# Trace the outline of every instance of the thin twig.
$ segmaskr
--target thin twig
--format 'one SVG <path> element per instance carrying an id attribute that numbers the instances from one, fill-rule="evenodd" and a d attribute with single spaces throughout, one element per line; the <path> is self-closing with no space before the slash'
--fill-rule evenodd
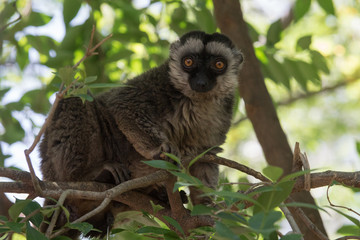
<path id="1" fill-rule="evenodd" d="M 329 190 L 331 186 L 331 184 L 329 184 L 327 188 L 327 192 L 326 190 L 327 195 L 327 199 L 330 205 L 330 206 L 340 208 L 342 208 L 352 212 L 359 216 L 360 216 L 360 213 L 359 213 L 356 211 L 352 209 L 345 206 L 337 205 L 333 204 L 330 199 L 329 194 Z"/>
<path id="2" fill-rule="evenodd" d="M 264 182 L 271 182 L 271 180 L 266 177 L 259 172 L 248 167 L 244 165 L 228 159 L 211 154 L 206 154 L 203 158 L 199 159 L 199 161 L 216 163 L 222 165 L 230 167 L 238 170 L 254 177 Z"/>
<path id="3" fill-rule="evenodd" d="M 69 194 L 71 190 L 65 190 L 61 195 L 56 205 L 57 208 L 52 216 L 50 223 L 46 231 L 46 237 L 50 237 L 52 232 L 54 228 L 61 211 L 61 207 L 64 203 L 68 194 Z"/>
<path id="4" fill-rule="evenodd" d="M 328 240 L 328 237 L 318 229 L 318 228 L 306 215 L 303 210 L 299 207 L 291 207 L 299 218 L 303 221 L 303 222 L 319 239 L 324 240 Z M 290 197 L 285 201 L 286 203 L 290 202 L 294 202 L 294 200 Z"/>
<path id="5" fill-rule="evenodd" d="M 4 30 L 12 24 L 13 24 L 19 21 L 20 19 L 21 21 L 22 16 L 20 12 L 18 10 L 16 6 L 16 2 L 14 2 L 12 3 L 14 8 L 15 8 L 16 13 L 20 15 L 14 20 L 0 27 L 0 32 L 4 31 Z"/>
<path id="6" fill-rule="evenodd" d="M 106 208 L 111 201 L 111 199 L 107 198 L 106 197 L 98 207 L 91 211 L 79 218 L 72 222 L 70 223 L 72 224 L 81 222 L 85 221 L 90 218 L 101 212 L 102 210 Z M 53 238 L 62 234 L 68 231 L 70 229 L 65 228 L 63 229 L 62 229 L 50 236 L 52 237 L 49 238 Z"/>
<path id="7" fill-rule="evenodd" d="M 42 208 L 39 208 L 35 210 L 29 214 L 24 218 L 20 221 L 20 223 L 24 223 L 30 219 L 32 217 L 39 213 L 40 213 L 41 209 Z"/>
<path id="8" fill-rule="evenodd" d="M 286 206 L 280 206 L 281 211 L 283 212 L 292 229 L 294 233 L 299 234 L 301 234 L 301 231 L 296 222 L 294 218 L 291 213 Z M 303 237 L 300 238 L 303 240 Z"/>

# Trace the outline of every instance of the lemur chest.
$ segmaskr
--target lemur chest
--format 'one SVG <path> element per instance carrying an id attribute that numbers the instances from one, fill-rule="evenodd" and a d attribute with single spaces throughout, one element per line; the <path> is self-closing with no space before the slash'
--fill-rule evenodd
<path id="1" fill-rule="evenodd" d="M 215 102 L 203 103 L 199 103 L 197 104 L 190 101 L 184 101 L 179 103 L 175 111 L 167 116 L 167 137 L 172 144 L 176 145 L 180 153 L 187 155 L 199 154 L 211 147 L 218 146 L 222 144 L 225 140 L 225 135 L 229 127 L 230 121 L 230 117 L 228 113 L 224 112 L 223 108 L 220 104 Z"/>

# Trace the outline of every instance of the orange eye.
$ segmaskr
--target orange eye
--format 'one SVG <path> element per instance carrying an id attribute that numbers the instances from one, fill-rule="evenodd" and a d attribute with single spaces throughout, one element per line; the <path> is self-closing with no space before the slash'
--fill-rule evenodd
<path id="1" fill-rule="evenodd" d="M 225 63 L 221 61 L 217 61 L 216 63 L 215 61 L 215 68 L 219 70 L 223 69 L 225 67 Z"/>
<path id="2" fill-rule="evenodd" d="M 191 67 L 194 63 L 194 61 L 190 58 L 185 58 L 184 61 L 184 65 L 187 67 Z"/>

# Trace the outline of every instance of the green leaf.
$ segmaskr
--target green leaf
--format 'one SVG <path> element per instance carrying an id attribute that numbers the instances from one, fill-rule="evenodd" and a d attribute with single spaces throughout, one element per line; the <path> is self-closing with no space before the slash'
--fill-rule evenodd
<path id="1" fill-rule="evenodd" d="M 93 97 L 87 94 L 74 94 L 74 96 L 80 97 L 83 103 L 86 101 L 92 102 L 94 100 Z"/>
<path id="2" fill-rule="evenodd" d="M 180 165 L 181 165 L 181 162 L 180 157 L 179 159 L 176 155 L 169 153 L 164 152 L 165 156 L 166 156 L 175 161 Z"/>
<path id="3" fill-rule="evenodd" d="M 69 66 L 64 67 L 60 68 L 58 72 L 57 71 L 57 76 L 59 76 L 59 77 L 66 86 L 70 85 L 73 82 L 76 71 L 71 67 Z"/>
<path id="4" fill-rule="evenodd" d="M 304 50 L 309 49 L 310 45 L 312 41 L 312 37 L 311 35 L 307 35 L 302 37 L 297 40 L 297 48 L 300 49 Z"/>
<path id="5" fill-rule="evenodd" d="M 284 66 L 290 75 L 291 74 L 303 89 L 305 91 L 307 91 L 307 79 L 304 74 L 301 70 L 298 63 L 300 61 L 294 61 L 286 58 L 284 61 Z"/>
<path id="6" fill-rule="evenodd" d="M 152 200 L 150 200 L 151 205 L 154 213 L 155 214 L 159 211 L 163 209 L 164 209 L 164 207 L 158 204 L 154 204 Z"/>
<path id="7" fill-rule="evenodd" d="M 357 141 L 356 144 L 356 149 L 359 156 L 360 156 L 360 141 Z"/>
<path id="8" fill-rule="evenodd" d="M 227 198 L 233 198 L 239 200 L 247 201 L 252 203 L 255 205 L 256 205 L 261 208 L 262 207 L 258 201 L 254 199 L 249 196 L 238 192 L 222 191 L 215 191 L 215 192 L 207 194 L 203 194 L 206 195 L 213 195 L 222 197 Z"/>
<path id="9" fill-rule="evenodd" d="M 254 206 L 254 213 L 257 213 L 263 210 L 263 211 L 268 212 L 280 205 L 280 203 L 287 199 L 291 192 L 295 183 L 295 181 L 287 181 L 289 182 L 284 182 L 278 183 L 272 186 L 273 190 L 273 191 L 269 192 L 265 192 L 261 194 L 259 198 L 257 200 L 259 204 L 263 206 L 263 209 L 258 207 L 258 205 Z"/>
<path id="10" fill-rule="evenodd" d="M 89 84 L 88 87 L 91 88 L 109 88 L 122 87 L 126 85 L 119 83 L 95 83 L 93 84 Z"/>
<path id="11" fill-rule="evenodd" d="M 260 233 L 264 235 L 265 239 L 268 238 L 266 237 L 278 228 L 275 225 L 276 222 L 281 219 L 282 215 L 282 213 L 278 211 L 271 211 L 267 213 L 261 212 L 260 212 L 252 216 L 249 220 L 249 226 L 255 231 Z"/>
<path id="12" fill-rule="evenodd" d="M 216 26 L 215 20 L 211 12 L 208 8 L 204 7 L 205 8 L 198 8 L 200 9 L 199 11 L 195 10 L 195 15 L 197 22 L 198 25 L 199 23 L 200 29 L 201 29 L 206 32 L 215 32 L 217 27 Z"/>
<path id="13" fill-rule="evenodd" d="M 11 144 L 17 141 L 19 141 L 23 139 L 25 135 L 25 133 L 23 129 L 18 120 L 13 117 L 12 116 L 12 112 L 7 109 L 3 109 L 3 111 L 0 107 L 0 118 L 2 125 L 6 127 L 5 129 L 5 133 L 3 133 L 0 137 L 0 141 L 3 141 L 9 144 Z"/>
<path id="14" fill-rule="evenodd" d="M 318 206 L 314 204 L 305 203 L 301 202 L 292 202 L 290 203 L 285 203 L 284 205 L 288 207 L 294 207 L 309 208 L 319 210 L 321 210 L 327 213 L 328 213 L 325 209 Z"/>
<path id="15" fill-rule="evenodd" d="M 168 233 L 173 231 L 163 228 L 156 227 L 150 226 L 146 226 L 141 228 L 136 231 L 138 233 L 148 233 L 163 234 Z"/>
<path id="16" fill-rule="evenodd" d="M 44 114 L 48 112 L 51 106 L 50 102 L 48 100 L 47 93 L 48 93 L 46 89 L 42 89 L 37 89 L 29 91 L 24 94 L 20 100 L 21 103 L 25 105 L 30 105 L 31 108 L 34 112 Z"/>
<path id="17" fill-rule="evenodd" d="M 114 234 L 119 233 L 127 230 L 120 228 L 114 228 L 116 229 L 111 229 L 111 234 Z"/>
<path id="18" fill-rule="evenodd" d="M 35 229 L 30 226 L 29 222 L 27 222 L 26 233 L 26 239 L 29 240 L 48 240 L 48 238 L 46 237 L 41 233 Z"/>
<path id="19" fill-rule="evenodd" d="M 167 161 L 161 160 L 149 160 L 145 161 L 141 161 L 148 165 L 155 168 L 170 170 L 179 170 L 179 168 L 175 165 Z"/>
<path id="20" fill-rule="evenodd" d="M 13 2 L 7 1 L 6 3 L 4 0 L 3 5 L 5 2 L 5 7 L 0 11 L 0 19 L 1 27 L 6 24 L 9 19 L 15 14 L 16 10 L 16 6 L 15 2 Z"/>
<path id="21" fill-rule="evenodd" d="M 194 184 L 192 185 L 197 185 L 201 186 L 203 185 L 201 181 L 197 178 L 188 174 L 180 172 L 171 171 L 169 172 L 176 176 L 184 180 L 189 183 Z"/>
<path id="22" fill-rule="evenodd" d="M 174 227 L 181 233 L 184 235 L 185 235 L 184 231 L 183 230 L 179 223 L 174 219 L 168 216 L 163 216 L 164 219 L 168 222 Z"/>
<path id="23" fill-rule="evenodd" d="M 310 52 L 313 65 L 318 69 L 322 71 L 327 74 L 331 73 L 327 65 L 327 62 L 324 56 L 317 51 L 311 50 Z"/>
<path id="24" fill-rule="evenodd" d="M 309 11 L 311 3 L 311 0 L 296 0 L 294 11 L 294 14 L 295 22 L 299 20 Z"/>
<path id="25" fill-rule="evenodd" d="M 217 221 L 215 226 L 216 232 L 219 236 L 225 237 L 227 239 L 240 240 L 240 238 L 226 225 L 222 223 Z"/>
<path id="26" fill-rule="evenodd" d="M 271 24 L 267 32 L 267 37 L 266 44 L 269 46 L 273 46 L 278 42 L 280 41 L 281 37 L 282 29 L 283 31 L 281 19 L 280 19 Z"/>
<path id="27" fill-rule="evenodd" d="M 317 0 L 321 8 L 323 9 L 329 14 L 335 15 L 335 11 L 333 1 L 331 0 Z"/>
<path id="28" fill-rule="evenodd" d="M 270 166 L 270 165 L 266 167 L 263 170 L 264 175 L 271 179 L 271 180 L 275 182 L 276 181 L 281 177 L 283 173 L 283 169 L 279 167 L 275 166 Z"/>
<path id="29" fill-rule="evenodd" d="M 4 89 L 0 89 L 0 101 L 4 96 L 4 95 L 12 88 L 2 88 Z"/>
<path id="30" fill-rule="evenodd" d="M 229 220 L 235 222 L 239 222 L 247 225 L 247 222 L 245 218 L 239 214 L 235 212 L 221 212 L 216 215 L 216 216 L 223 219 Z"/>
<path id="31" fill-rule="evenodd" d="M 85 78 L 85 83 L 89 83 L 93 82 L 97 80 L 97 76 L 90 76 Z"/>
<path id="32" fill-rule="evenodd" d="M 91 231 L 93 229 L 93 225 L 89 224 L 91 223 L 84 222 L 80 222 L 82 223 L 70 223 L 66 225 L 68 227 L 72 229 L 76 229 L 80 231 L 85 235 Z"/>
<path id="33" fill-rule="evenodd" d="M 279 239 L 282 240 L 299 240 L 303 239 L 303 238 L 301 234 L 288 234 L 283 236 Z"/>
<path id="34" fill-rule="evenodd" d="M 344 213 L 333 207 L 328 207 L 342 215 L 352 222 L 357 226 L 360 228 L 360 221 L 357 219 L 349 215 Z"/>
<path id="35" fill-rule="evenodd" d="M 50 37 L 46 36 L 40 36 L 26 35 L 26 38 L 30 45 L 35 48 L 38 52 L 47 56 L 49 56 L 49 51 L 56 48 L 55 40 Z"/>
<path id="36" fill-rule="evenodd" d="M 28 25 L 35 26 L 41 26 L 46 24 L 53 18 L 45 14 L 38 12 L 32 11 L 30 14 L 29 18 L 27 19 Z"/>
<path id="37" fill-rule="evenodd" d="M 82 1 L 80 0 L 64 0 L 63 7 L 63 15 L 65 26 L 68 27 L 70 22 L 77 14 L 81 6 Z"/>
<path id="38" fill-rule="evenodd" d="M 340 227 L 337 231 L 338 234 L 345 235 L 349 235 L 360 236 L 360 227 L 352 225 L 343 225 L 345 226 Z"/>
<path id="39" fill-rule="evenodd" d="M 268 60 L 267 67 L 267 71 L 269 74 L 269 76 L 274 82 L 283 84 L 287 89 L 290 89 L 290 76 L 288 72 L 284 69 L 284 65 L 278 62 L 272 55 L 268 54 L 267 55 L 267 62 Z"/>
<path id="40" fill-rule="evenodd" d="M 20 214 L 23 210 L 31 201 L 31 199 L 22 200 L 18 200 L 18 198 L 15 203 L 10 207 L 8 211 L 10 218 L 14 221 L 16 221 Z"/>
<path id="41" fill-rule="evenodd" d="M 200 204 L 194 206 L 191 212 L 191 216 L 200 215 L 211 215 L 213 211 L 214 211 L 217 209 L 210 207 Z"/>
<path id="42" fill-rule="evenodd" d="M 189 162 L 188 168 L 190 168 L 193 164 L 207 153 L 213 149 L 214 147 L 207 149 L 206 151 L 200 154 L 190 161 L 190 164 Z"/>
<path id="43" fill-rule="evenodd" d="M 68 209 L 62 205 L 60 205 L 60 207 L 65 215 L 67 220 L 68 223 L 70 218 L 70 213 Z"/>
<path id="44" fill-rule="evenodd" d="M 251 24 L 247 23 L 247 26 L 248 32 L 252 41 L 253 42 L 254 42 L 258 41 L 259 37 L 259 34 Z"/>
<path id="45" fill-rule="evenodd" d="M 309 170 L 302 170 L 304 171 L 299 171 L 294 173 L 290 173 L 292 174 L 287 175 L 280 180 L 279 182 L 287 182 L 287 181 L 295 179 L 297 177 L 305 175 L 307 173 L 312 172 Z"/>
<path id="46" fill-rule="evenodd" d="M 36 211 L 42 208 L 41 207 L 40 204 L 34 201 L 31 201 L 25 206 L 22 212 L 27 216 L 35 211 Z M 30 218 L 30 220 L 35 226 L 39 228 L 41 223 L 42 223 L 43 219 L 43 217 L 41 213 L 40 212 Z"/>
<path id="47" fill-rule="evenodd" d="M 22 229 L 25 225 L 25 223 L 8 222 L 7 222 L 4 224 L 9 227 L 11 231 L 13 231 L 17 233 L 21 233 L 22 231 Z"/>

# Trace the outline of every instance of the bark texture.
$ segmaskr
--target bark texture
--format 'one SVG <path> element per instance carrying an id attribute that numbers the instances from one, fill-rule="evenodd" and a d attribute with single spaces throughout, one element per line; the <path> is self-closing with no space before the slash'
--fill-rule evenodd
<path id="1" fill-rule="evenodd" d="M 259 142 L 261 145 L 267 162 L 271 165 L 283 168 L 285 174 L 290 173 L 292 168 L 292 159 L 293 155 L 285 134 L 280 124 L 276 111 L 266 87 L 260 67 L 260 63 L 256 57 L 252 42 L 248 33 L 246 22 L 244 20 L 239 0 L 213 0 L 214 6 L 214 12 L 217 24 L 223 34 L 228 36 L 244 54 L 245 60 L 243 67 L 239 75 L 239 89 L 241 97 L 244 99 L 248 118 L 250 119 Z M 308 216 L 318 227 L 321 231 L 325 233 L 324 227 L 318 211 L 311 209 L 303 209 Z M 308 203 L 314 204 L 314 200 L 309 192 L 301 192 L 291 195 L 295 200 Z M 305 226 L 299 218 L 294 218 L 300 227 L 305 239 L 319 239 L 312 231 Z"/>

